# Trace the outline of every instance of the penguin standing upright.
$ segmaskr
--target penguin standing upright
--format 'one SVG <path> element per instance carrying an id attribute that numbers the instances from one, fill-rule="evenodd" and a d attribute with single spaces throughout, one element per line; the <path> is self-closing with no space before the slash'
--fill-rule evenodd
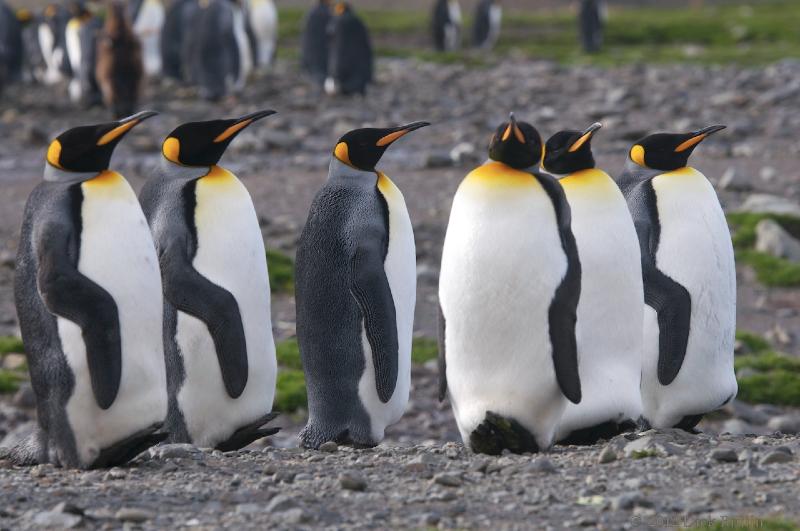
<path id="1" fill-rule="evenodd" d="M 229 144 L 241 130 L 275 111 L 261 111 L 237 119 L 187 123 L 176 128 L 163 143 L 163 164 L 160 174 L 147 181 L 139 197 L 158 248 L 164 289 L 164 338 L 169 396 L 169 411 L 165 424 L 171 441 L 232 451 L 278 430 L 262 427 L 276 415 L 271 413 L 277 372 L 275 349 L 271 325 L 270 290 L 265 248 L 255 209 L 247 189 L 231 172 L 217 165 Z"/>
<path id="2" fill-rule="evenodd" d="M 634 429 L 642 413 L 640 386 L 641 376 L 642 333 L 644 292 L 641 277 L 641 262 L 638 239 L 625 199 L 613 179 L 606 172 L 596 169 L 591 147 L 591 138 L 601 126 L 598 122 L 583 131 L 561 131 L 547 141 L 542 169 L 559 177 L 572 213 L 572 228 L 576 241 L 582 274 L 581 282 L 582 290 L 577 312 L 577 338 L 583 399 L 580 404 L 568 404 L 556 440 L 565 444 L 593 444 L 601 438 L 609 439 L 622 431 Z"/>
<path id="3" fill-rule="evenodd" d="M 255 47 L 256 65 L 260 68 L 268 68 L 272 63 L 276 49 L 278 33 L 278 13 L 273 0 L 247 0 L 247 8 L 249 24 L 252 29 L 255 42 Z"/>
<path id="4" fill-rule="evenodd" d="M 476 8 L 473 26 L 473 46 L 486 50 L 492 49 L 499 38 L 502 20 L 502 7 L 499 0 L 480 0 Z"/>
<path id="5" fill-rule="evenodd" d="M 434 44 L 435 48 L 440 51 L 453 51 L 458 49 L 460 45 L 462 21 L 461 9 L 458 0 L 436 0 L 434 7 L 432 19 L 432 29 Z"/>
<path id="6" fill-rule="evenodd" d="M 316 85 L 323 87 L 328 74 L 328 64 L 330 52 L 329 26 L 331 21 L 331 0 L 319 0 L 315 7 L 309 11 L 306 16 L 302 40 L 302 48 L 301 57 L 302 67 Z"/>
<path id="7" fill-rule="evenodd" d="M 338 94 L 348 95 L 353 94 L 365 94 L 367 85 L 372 81 L 374 60 L 369 33 L 367 28 L 348 3 L 340 2 L 335 7 L 330 31 L 331 41 L 328 77 L 325 82 L 325 90 L 329 95 Z"/>
<path id="8" fill-rule="evenodd" d="M 8 84 L 20 81 L 22 77 L 23 57 L 23 49 L 22 26 L 15 12 L 2 0 L 0 0 L 0 91 L 4 84 Z"/>
<path id="9" fill-rule="evenodd" d="M 123 4 L 119 1 L 109 2 L 103 29 L 98 38 L 97 64 L 95 74 L 102 93 L 105 104 L 116 118 L 131 114 L 137 105 L 139 99 L 144 73 L 140 43 L 129 24 Z"/>
<path id="10" fill-rule="evenodd" d="M 705 414 L 722 406 L 735 397 L 737 388 L 733 362 L 736 314 L 736 279 L 733 249 L 729 229 L 722 209 L 712 185 L 698 170 L 687 166 L 689 157 L 698 144 L 725 126 L 713 126 L 685 134 L 654 134 L 639 140 L 630 151 L 626 169 L 618 180 L 632 215 L 640 242 L 645 299 L 643 368 L 641 388 L 645 422 L 654 427 L 692 430 Z"/>
<path id="11" fill-rule="evenodd" d="M 212 101 L 221 99 L 242 83 L 245 76 L 246 61 L 242 61 L 241 52 L 243 46 L 248 44 L 241 10 L 235 0 L 210 0 L 200 3 L 191 13 L 190 27 L 194 28 L 185 44 L 189 66 L 189 80 L 199 86 L 201 96 Z"/>
<path id="12" fill-rule="evenodd" d="M 536 172 L 542 157 L 542 142 L 538 132 L 528 123 L 516 121 L 513 116 L 498 128 L 490 143 L 490 160 L 466 176 L 455 195 L 443 249 L 439 288 L 440 314 L 440 401 L 449 390 L 453 411 L 464 443 L 475 452 L 497 455 L 506 450 L 516 453 L 534 452 L 551 447 L 567 400 L 578 403 L 582 400 L 575 332 L 577 306 L 581 291 L 581 266 L 570 224 L 570 210 L 563 191 L 553 177 Z"/>
<path id="13" fill-rule="evenodd" d="M 191 27 L 191 13 L 197 8 L 196 0 L 176 0 L 170 4 L 166 11 L 160 39 L 162 72 L 168 77 L 180 81 L 185 80 L 184 49 L 184 42 L 190 33 L 187 29 Z"/>
<path id="14" fill-rule="evenodd" d="M 246 0 L 231 0 L 231 8 L 233 16 L 233 27 L 232 29 L 235 42 L 234 51 L 235 49 L 235 66 L 233 74 L 233 88 L 236 92 L 243 90 L 249 77 L 252 72 L 255 65 L 254 58 L 254 50 L 253 45 L 255 41 L 250 24 L 245 4 Z"/>
<path id="15" fill-rule="evenodd" d="M 165 20 L 165 9 L 161 0 L 131 0 L 130 11 L 133 30 L 138 37 L 141 43 L 144 70 L 147 76 L 154 77 L 160 75 L 162 68 L 161 41 L 162 30 Z"/>
<path id="16" fill-rule="evenodd" d="M 308 390 L 309 419 L 299 438 L 304 447 L 316 448 L 327 441 L 374 447 L 383 439 L 385 428 L 401 419 L 408 401 L 410 388 L 411 348 L 416 290 L 416 257 L 413 230 L 402 193 L 387 176 L 375 168 L 386 149 L 397 140 L 410 132 L 428 125 L 425 121 L 387 129 L 358 129 L 345 134 L 336 145 L 330 165 L 328 180 L 315 198 L 298 244 L 295 275 L 298 341 Z"/>
<path id="17" fill-rule="evenodd" d="M 586 53 L 596 53 L 601 50 L 603 42 L 604 20 L 604 7 L 603 0 L 581 0 L 579 19 L 579 26 L 581 42 L 583 48 Z"/>
<path id="18" fill-rule="evenodd" d="M 90 468 L 120 465 L 165 437 L 156 433 L 168 411 L 163 342 L 160 336 L 162 324 L 161 280 L 155 247 L 133 190 L 123 176 L 108 169 L 113 150 L 128 131 L 155 113 L 145 112 L 117 122 L 71 129 L 57 137 L 48 148 L 43 182 L 36 187 L 26 204 L 17 258 L 15 281 L 15 300 L 37 405 L 38 430 L 7 456 L 19 464 L 51 463 L 66 467 Z"/>
<path id="19" fill-rule="evenodd" d="M 87 9 L 83 0 L 75 0 L 70 5 L 70 12 L 72 17 L 68 23 L 65 32 L 65 41 L 72 74 L 68 89 L 70 98 L 74 103 L 78 103 L 87 108 L 101 103 L 100 89 L 95 76 L 97 37 L 101 27 L 101 21 Z"/>
<path id="20" fill-rule="evenodd" d="M 69 12 L 61 4 L 51 4 L 46 7 L 39 22 L 37 34 L 39 46 L 45 63 L 45 71 L 42 77 L 44 83 L 50 85 L 58 83 L 65 77 L 71 77 L 71 67 L 66 49 L 66 28 L 70 18 Z"/>

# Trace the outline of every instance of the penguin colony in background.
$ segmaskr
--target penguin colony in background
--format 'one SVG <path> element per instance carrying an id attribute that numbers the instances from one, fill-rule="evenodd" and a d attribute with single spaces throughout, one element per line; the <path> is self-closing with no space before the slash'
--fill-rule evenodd
<path id="1" fill-rule="evenodd" d="M 732 244 L 719 201 L 709 181 L 688 163 L 698 144 L 725 126 L 713 126 L 684 134 L 653 133 L 631 146 L 625 171 L 615 179 L 596 167 L 590 144 L 602 125 L 558 132 L 544 143 L 535 127 L 512 116 L 495 130 L 488 148 L 489 161 L 467 174 L 454 197 L 442 255 L 439 295 L 440 400 L 448 394 L 463 442 L 476 453 L 541 452 L 556 444 L 589 444 L 640 427 L 693 429 L 704 415 L 731 401 L 737 393 L 733 364 L 736 283 Z M 271 422 L 277 367 L 271 317 L 268 266 L 256 211 L 244 183 L 218 162 L 238 133 L 275 112 L 267 110 L 236 118 L 182 124 L 163 140 L 161 166 L 152 172 L 138 199 L 123 176 L 109 168 L 113 150 L 129 131 L 156 113 L 146 111 L 114 122 L 71 129 L 56 137 L 47 149 L 44 177 L 26 203 L 16 265 L 15 300 L 38 408 L 38 428 L 26 441 L 0 455 L 21 464 L 52 463 L 67 467 L 92 468 L 119 465 L 164 439 L 230 452 L 276 432 Z M 328 179 L 314 199 L 296 253 L 296 331 L 308 390 L 309 419 L 299 438 L 303 446 L 316 449 L 327 440 L 361 447 L 377 445 L 406 409 L 411 389 L 411 349 L 416 289 L 416 254 L 412 224 L 402 192 L 377 166 L 388 147 L 429 123 L 415 122 L 398 127 L 357 129 L 344 134 L 332 148 Z"/>

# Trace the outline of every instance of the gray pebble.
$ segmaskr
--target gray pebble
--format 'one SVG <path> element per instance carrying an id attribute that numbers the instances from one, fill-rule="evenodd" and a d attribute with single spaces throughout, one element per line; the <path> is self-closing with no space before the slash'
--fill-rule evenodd
<path id="1" fill-rule="evenodd" d="M 339 447 L 337 443 L 333 441 L 328 441 L 319 446 L 319 451 L 329 453 L 333 453 L 337 452 Z"/>
<path id="2" fill-rule="evenodd" d="M 760 464 L 764 465 L 781 463 L 785 463 L 792 462 L 794 458 L 792 454 L 781 451 L 772 451 L 765 456 L 761 459 Z"/>
<path id="3" fill-rule="evenodd" d="M 601 464 L 607 464 L 613 462 L 617 460 L 617 455 L 613 448 L 608 444 L 601 452 L 598 457 L 598 462 Z"/>
<path id="4" fill-rule="evenodd" d="M 712 451 L 710 455 L 713 460 L 720 462 L 726 462 L 730 463 L 737 462 L 738 458 L 737 452 L 732 448 L 725 447 L 723 448 L 717 448 Z"/>
<path id="5" fill-rule="evenodd" d="M 367 487 L 367 483 L 365 479 L 361 476 L 355 473 L 349 473 L 345 472 L 339 476 L 339 481 L 342 488 L 346 490 L 360 491 L 364 491 Z"/>
<path id="6" fill-rule="evenodd" d="M 458 476 L 454 474 L 446 473 L 439 473 L 434 476 L 433 481 L 437 484 L 449 487 L 460 487 L 463 483 L 462 479 Z"/>
<path id="7" fill-rule="evenodd" d="M 116 519 L 125 522 L 140 523 L 151 519 L 155 516 L 153 512 L 145 509 L 133 507 L 123 507 L 117 511 L 115 515 Z"/>

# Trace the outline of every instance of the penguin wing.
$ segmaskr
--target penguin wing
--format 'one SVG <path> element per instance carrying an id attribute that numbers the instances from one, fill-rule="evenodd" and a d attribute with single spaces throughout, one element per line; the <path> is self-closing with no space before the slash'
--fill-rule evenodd
<path id="1" fill-rule="evenodd" d="M 438 361 L 439 383 L 439 391 L 438 398 L 439 402 L 442 402 L 446 396 L 448 386 L 446 372 L 447 365 L 446 358 L 446 343 L 445 339 L 446 327 L 446 322 L 440 303 L 438 309 Z"/>
<path id="2" fill-rule="evenodd" d="M 188 247 L 186 240 L 173 235 L 169 241 L 159 248 L 159 261 L 161 266 L 165 298 L 177 309 L 202 321 L 206 325 L 214 343 L 226 391 L 231 398 L 238 398 L 244 391 L 248 378 L 248 363 L 246 341 L 240 312 L 237 301 L 230 292 L 210 281 L 194 269 L 186 251 Z"/>
<path id="3" fill-rule="evenodd" d="M 686 288 L 672 279 L 657 268 L 656 258 L 660 237 L 660 224 L 657 206 L 657 198 L 650 179 L 632 188 L 627 198 L 639 240 L 642 257 L 642 263 L 645 303 L 656 311 L 659 328 L 659 356 L 657 372 L 661 385 L 669 385 L 677 376 L 681 368 L 687 349 L 691 315 L 691 296 Z"/>
<path id="4" fill-rule="evenodd" d="M 549 327 L 556 378 L 563 393 L 573 403 L 580 403 L 582 395 L 578 364 L 576 332 L 577 309 L 581 291 L 581 268 L 575 239 L 571 229 L 571 211 L 562 187 L 555 179 L 547 175 L 537 175 L 535 176 L 549 196 L 554 206 L 562 247 L 568 261 L 567 271 L 556 291 L 549 309 Z"/>
<path id="5" fill-rule="evenodd" d="M 102 287 L 79 272 L 75 264 L 74 253 L 70 253 L 70 245 L 76 245 L 77 236 L 73 228 L 63 223 L 51 222 L 45 224 L 38 233 L 36 251 L 38 262 L 37 285 L 45 305 L 50 312 L 73 322 L 81 328 L 86 350 L 87 361 L 93 393 L 100 409 L 109 409 L 117 396 L 121 380 L 122 356 L 118 308 L 112 296 Z"/>
<path id="6" fill-rule="evenodd" d="M 358 246 L 354 251 L 350 260 L 350 290 L 362 313 L 366 335 L 371 348 L 378 396 L 383 403 L 388 403 L 393 393 L 397 382 L 399 349 L 395 306 L 390 286 L 384 270 L 384 255 L 379 238 L 361 238 Z"/>

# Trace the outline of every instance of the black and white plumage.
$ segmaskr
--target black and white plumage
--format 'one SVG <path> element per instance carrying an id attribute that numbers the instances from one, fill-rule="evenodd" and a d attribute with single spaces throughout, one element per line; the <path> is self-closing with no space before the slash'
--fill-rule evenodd
<path id="1" fill-rule="evenodd" d="M 97 52 L 97 37 L 102 25 L 100 19 L 87 10 L 83 2 L 74 2 L 70 7 L 72 17 L 66 26 L 65 35 L 66 48 L 71 68 L 72 75 L 69 85 L 68 90 L 71 101 L 87 108 L 101 103 L 101 93 L 95 75 Z"/>
<path id="2" fill-rule="evenodd" d="M 502 7 L 498 0 L 480 0 L 476 7 L 473 25 L 472 42 L 475 47 L 488 50 L 494 47 L 499 37 L 502 20 Z"/>
<path id="3" fill-rule="evenodd" d="M 365 94 L 367 86 L 371 83 L 373 76 L 374 60 L 370 36 L 367 27 L 348 4 L 341 3 L 336 6 L 331 24 L 330 35 L 331 41 L 328 68 L 328 75 L 325 81 L 325 91 L 329 94 Z"/>
<path id="4" fill-rule="evenodd" d="M 330 0 L 319 0 L 316 6 L 310 10 L 306 16 L 302 41 L 302 67 L 316 85 L 322 88 L 328 75 L 328 66 L 330 51 L 329 27 L 332 16 L 332 11 L 330 5 Z"/>
<path id="5" fill-rule="evenodd" d="M 37 30 L 37 37 L 39 48 L 45 64 L 41 78 L 44 83 L 50 85 L 60 82 L 62 79 L 71 77 L 72 73 L 71 66 L 66 48 L 66 27 L 71 17 L 69 11 L 60 4 L 52 4 L 46 7 L 38 23 Z"/>
<path id="6" fill-rule="evenodd" d="M 163 25 L 161 30 L 160 47 L 162 70 L 166 76 L 176 80 L 186 80 L 186 68 L 184 52 L 184 41 L 189 38 L 192 12 L 197 8 L 196 0 L 176 0 L 170 4 L 166 11 Z"/>
<path id="7" fill-rule="evenodd" d="M 432 30 L 434 45 L 437 50 L 442 51 L 454 51 L 460 47 L 462 26 L 462 17 L 460 5 L 458 0 L 436 0 L 433 11 L 432 22 Z"/>
<path id="8" fill-rule="evenodd" d="M 165 19 L 165 9 L 161 0 L 130 0 L 129 9 L 131 24 L 134 32 L 138 37 L 141 43 L 142 57 L 145 73 L 149 76 L 158 76 L 162 70 L 161 37 Z"/>

